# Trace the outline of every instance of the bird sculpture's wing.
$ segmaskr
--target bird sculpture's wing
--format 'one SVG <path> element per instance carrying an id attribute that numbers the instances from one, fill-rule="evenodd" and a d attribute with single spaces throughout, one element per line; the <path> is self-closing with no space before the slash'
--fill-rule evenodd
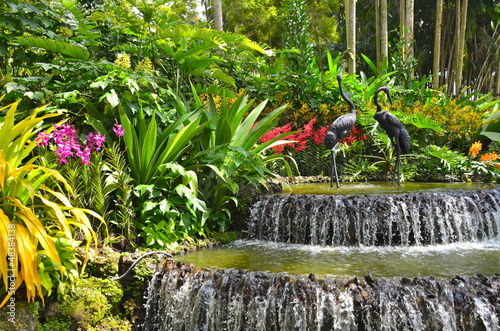
<path id="1" fill-rule="evenodd" d="M 408 132 L 404 126 L 400 129 L 400 134 L 398 138 L 401 151 L 404 154 L 409 153 L 411 148 L 411 141 L 410 136 Z"/>
<path id="2" fill-rule="evenodd" d="M 397 137 L 399 134 L 399 132 L 403 126 L 403 125 L 399 119 L 394 115 L 388 112 L 384 111 L 380 111 L 375 114 L 374 118 L 377 120 L 380 125 L 386 132 L 391 138 Z"/>
<path id="3" fill-rule="evenodd" d="M 356 122 L 356 118 L 350 114 L 346 114 L 337 118 L 330 126 L 327 132 L 327 135 L 332 142 L 326 146 L 330 148 L 334 147 L 329 145 L 338 143 L 346 136 L 348 131 L 354 126 Z M 325 139 L 325 143 L 327 143 L 326 141 Z"/>
<path id="4" fill-rule="evenodd" d="M 402 122 L 400 121 L 398 117 L 397 117 L 393 114 L 389 112 L 385 112 L 385 117 L 388 124 L 388 125 L 400 128 L 404 127 L 403 126 Z"/>
<path id="5" fill-rule="evenodd" d="M 385 112 L 377 112 L 375 118 L 386 132 L 389 137 L 397 139 L 402 153 L 409 153 L 411 144 L 410 136 L 408 132 L 402 123 L 393 113 Z"/>

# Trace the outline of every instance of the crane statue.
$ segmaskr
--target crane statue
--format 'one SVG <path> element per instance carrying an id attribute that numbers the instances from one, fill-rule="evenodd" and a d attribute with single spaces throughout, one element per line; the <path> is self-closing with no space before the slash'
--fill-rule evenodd
<path id="1" fill-rule="evenodd" d="M 401 153 L 408 153 L 410 150 L 410 135 L 401 122 L 395 115 L 387 111 L 383 111 L 381 106 L 378 101 L 378 94 L 383 91 L 387 96 L 391 105 L 392 103 L 391 95 L 388 88 L 384 86 L 377 89 L 374 95 L 374 102 L 377 108 L 377 110 L 374 117 L 390 138 L 391 142 L 396 150 L 396 159 L 393 177 L 391 183 L 394 183 L 394 179 L 397 175 L 397 184 L 400 185 L 400 157 Z"/>
<path id="2" fill-rule="evenodd" d="M 337 189 L 339 186 L 339 182 L 336 163 L 336 149 L 338 145 L 356 123 L 356 109 L 354 104 L 345 94 L 342 84 L 342 77 L 345 67 L 345 63 L 337 76 L 337 80 L 339 85 L 339 90 L 342 97 L 349 106 L 349 113 L 340 116 L 329 126 L 324 139 L 324 144 L 326 148 L 331 149 L 332 168 L 331 173 L 330 186 L 333 187 L 333 177 L 335 176 Z"/>

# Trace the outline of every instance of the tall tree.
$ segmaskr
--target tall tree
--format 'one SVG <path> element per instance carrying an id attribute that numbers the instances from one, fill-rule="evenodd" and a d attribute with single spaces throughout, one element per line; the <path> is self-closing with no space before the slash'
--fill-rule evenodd
<path id="1" fill-rule="evenodd" d="M 346 32 L 347 45 L 347 49 L 346 56 L 347 54 L 348 73 L 352 75 L 356 72 L 356 0 L 346 0 L 345 5 L 345 14 L 347 23 L 346 26 L 347 34 Z"/>
<path id="2" fill-rule="evenodd" d="M 388 48 L 388 7 L 387 0 L 376 0 L 376 35 L 377 57 L 377 65 L 379 69 L 387 67 L 389 55 Z"/>
<path id="3" fill-rule="evenodd" d="M 444 0 L 437 0 L 436 4 L 435 33 L 434 43 L 433 66 L 433 88 L 438 89 L 440 82 L 440 75 L 441 67 L 440 69 L 441 49 L 441 35 L 443 20 L 443 8 Z"/>
<path id="4" fill-rule="evenodd" d="M 456 28 L 456 43 L 455 70 L 455 80 L 454 85 L 455 87 L 454 92 L 457 94 L 461 93 L 465 51 L 466 28 L 467 22 L 467 16 L 468 0 L 457 0 L 456 5 L 456 17 L 457 21 Z"/>
<path id="5" fill-rule="evenodd" d="M 218 31 L 223 31 L 223 18 L 222 5 L 221 1 L 223 0 L 213 0 L 214 2 L 214 13 L 215 29 Z"/>
<path id="6" fill-rule="evenodd" d="M 404 43 L 403 52 L 402 56 L 404 61 L 409 61 L 413 59 L 414 51 L 413 47 L 414 43 L 414 0 L 400 0 L 400 6 L 399 10 L 400 14 L 401 38 L 402 36 Z"/>
<path id="7" fill-rule="evenodd" d="M 500 59 L 498 62 L 498 68 L 496 72 L 496 82 L 495 95 L 500 98 Z"/>

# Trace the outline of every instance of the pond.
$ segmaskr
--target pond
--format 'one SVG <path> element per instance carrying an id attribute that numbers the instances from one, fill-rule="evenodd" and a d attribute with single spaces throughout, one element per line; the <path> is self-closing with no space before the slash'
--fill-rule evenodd
<path id="1" fill-rule="evenodd" d="M 309 183 L 295 184 L 284 187 L 282 193 L 328 195 L 350 195 L 355 194 L 359 195 L 366 194 L 396 194 L 407 193 L 430 192 L 446 192 L 456 190 L 466 190 L 489 189 L 499 187 L 499 185 L 486 183 L 477 183 L 473 182 L 465 183 L 446 183 L 424 182 L 413 182 L 401 183 L 401 185 L 394 185 L 389 182 L 364 182 L 360 183 L 341 183 L 340 188 L 330 187 L 330 183 Z"/>
<path id="2" fill-rule="evenodd" d="M 396 277 L 419 277 L 432 275 L 439 277 L 450 277 L 456 275 L 472 275 L 478 273 L 491 276 L 500 271 L 500 241 L 494 240 L 476 243 L 457 243 L 444 245 L 422 246 L 387 246 L 383 247 L 367 246 L 360 247 L 330 246 L 319 246 L 277 243 L 254 240 L 239 240 L 228 245 L 211 249 L 192 252 L 176 258 L 187 263 L 192 263 L 198 268 L 234 268 L 255 271 L 286 272 L 292 274 L 306 276 L 312 272 L 317 276 L 336 276 L 361 277 L 369 273 L 375 276 Z"/>

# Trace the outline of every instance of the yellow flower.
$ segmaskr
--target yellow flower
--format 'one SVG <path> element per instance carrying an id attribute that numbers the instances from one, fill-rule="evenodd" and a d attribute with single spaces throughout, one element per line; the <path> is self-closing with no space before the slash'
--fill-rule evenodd
<path id="1" fill-rule="evenodd" d="M 67 38 L 71 38 L 73 35 L 73 31 L 66 27 L 62 27 L 58 29 L 59 36 L 60 35 Z"/>
<path id="2" fill-rule="evenodd" d="M 145 72 L 152 73 L 153 71 L 153 66 L 151 60 L 148 58 L 144 58 L 144 59 L 140 61 L 137 65 L 135 69 L 136 72 Z"/>
<path id="3" fill-rule="evenodd" d="M 117 56 L 117 57 L 114 63 L 118 66 L 123 68 L 127 69 L 131 68 L 131 62 L 130 57 L 127 53 L 123 52 Z"/>
<path id="4" fill-rule="evenodd" d="M 472 144 L 469 151 L 472 157 L 474 157 L 478 155 L 482 148 L 482 143 L 480 141 L 476 141 L 476 142 Z"/>

